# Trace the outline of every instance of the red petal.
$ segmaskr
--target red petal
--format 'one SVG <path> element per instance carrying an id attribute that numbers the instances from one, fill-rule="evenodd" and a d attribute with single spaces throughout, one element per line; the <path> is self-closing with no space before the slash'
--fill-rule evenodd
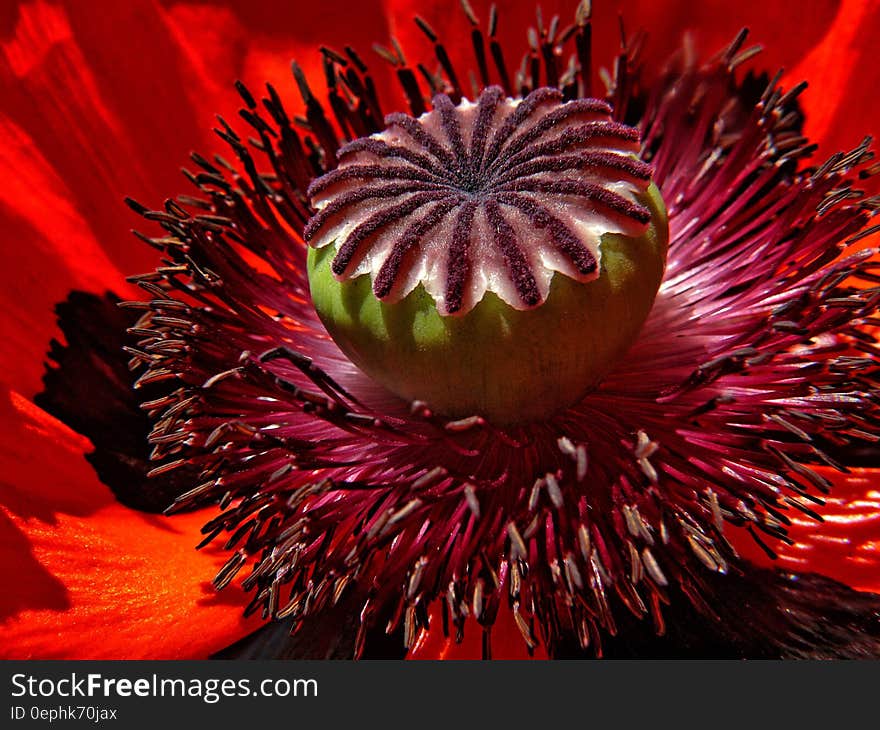
<path id="1" fill-rule="evenodd" d="M 780 549 L 780 566 L 795 571 L 806 571 L 819 573 L 847 584 L 856 589 L 880 593 L 880 472 L 869 469 L 856 469 L 848 476 L 833 472 L 829 469 L 822 472 L 836 484 L 824 507 L 817 509 L 825 521 L 818 524 L 806 516 L 792 515 L 793 524 L 788 534 L 796 542 L 792 547 L 784 546 Z"/>
<path id="2" fill-rule="evenodd" d="M 827 156 L 837 151 L 852 149 L 867 133 L 876 136 L 879 131 L 880 103 L 876 90 L 880 84 L 880 67 L 876 62 L 875 40 L 880 32 L 880 16 L 875 0 L 843 0 L 824 37 L 788 75 L 792 82 L 807 78 L 811 87 L 803 97 L 803 105 L 807 115 L 805 130 L 807 135 L 822 142 L 819 154 Z"/>
<path id="3" fill-rule="evenodd" d="M 9 384 L 21 392 L 31 394 L 39 390 L 43 359 L 50 339 L 57 332 L 53 305 L 66 297 L 72 287 L 100 291 L 109 286 L 122 290 L 123 277 L 106 257 L 73 203 L 70 189 L 57 175 L 25 131 L 0 117 L 0 179 L 0 225 L 11 265 L 0 267 L 0 302 L 4 315 L 0 323 L 0 338 L 5 343 L 0 352 L 0 371 Z M 64 241 L 64 248 L 59 248 L 58 241 Z"/>
<path id="4" fill-rule="evenodd" d="M 355 47 L 373 67 L 383 67 L 370 50 L 372 44 L 387 39 L 389 31 L 381 0 L 367 0 L 357 3 L 340 2 L 319 4 L 289 3 L 283 5 L 249 2 L 227 2 L 208 5 L 188 2 L 168 3 L 165 20 L 187 62 L 183 66 L 191 101 L 200 111 L 199 117 L 203 125 L 210 125 L 215 113 L 220 112 L 233 121 L 242 102 L 232 88 L 233 81 L 240 78 L 259 99 L 268 81 L 278 89 L 290 113 L 300 113 L 304 108 L 292 76 L 290 62 L 295 59 L 303 68 L 314 92 L 322 97 L 326 87 L 319 46 L 328 46 L 340 51 L 347 45 Z"/>
<path id="5" fill-rule="evenodd" d="M 787 530 L 795 545 L 790 546 L 769 539 L 765 540 L 779 556 L 777 560 L 770 560 L 767 556 L 744 531 L 730 531 L 729 537 L 742 557 L 761 565 L 799 572 L 817 573 L 846 584 L 855 589 L 880 593 L 880 471 L 872 469 L 852 469 L 851 475 L 845 475 L 828 468 L 814 469 L 833 482 L 834 486 L 824 506 L 814 508 L 825 520 L 820 522 L 796 512 L 788 513 L 793 525 Z"/>
<path id="6" fill-rule="evenodd" d="M 182 94 L 174 49 L 160 31 L 155 9 L 145 3 L 107 3 L 101 10 L 75 2 L 66 7 L 39 2 L 21 5 L 13 35 L 3 42 L 0 57 L 0 86 L 3 90 L 3 116 L 24 131 L 66 187 L 66 196 L 112 260 L 121 270 L 142 269 L 155 260 L 149 249 L 135 243 L 128 232 L 135 218 L 121 203 L 123 196 L 160 198 L 179 188 L 178 166 L 194 138 L 193 123 Z M 59 227 L 51 238 L 58 250 L 76 251 Z M 28 196 L 39 199 L 39 191 L 31 189 Z M 112 21 L 114 32 L 101 35 Z M 50 222 L 55 212 L 49 208 Z"/>
<path id="7" fill-rule="evenodd" d="M 220 550 L 197 552 L 193 548 L 206 515 L 200 512 L 166 519 L 133 511 L 119 505 L 93 475 L 81 455 L 88 442 L 17 394 L 9 393 L 0 415 L 6 434 L 0 454 L 0 472 L 6 477 L 0 492 L 0 578 L 5 588 L 0 599 L 0 655 L 5 658 L 203 658 L 258 627 L 259 621 L 240 618 L 246 598 L 236 585 L 217 595 L 208 584 L 226 557 Z"/>

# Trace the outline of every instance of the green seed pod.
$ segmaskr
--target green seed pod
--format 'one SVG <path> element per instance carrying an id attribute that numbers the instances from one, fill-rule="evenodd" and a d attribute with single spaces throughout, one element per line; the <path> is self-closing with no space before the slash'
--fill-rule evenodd
<path id="1" fill-rule="evenodd" d="M 318 212 L 305 231 L 309 240 L 308 273 L 314 307 L 328 331 L 346 355 L 368 375 L 403 399 L 425 401 L 433 410 L 453 419 L 477 414 L 500 426 L 543 418 L 578 401 L 612 368 L 634 341 L 651 308 L 662 278 L 668 243 L 668 222 L 663 202 L 646 166 L 632 158 L 638 139 L 636 131 L 610 121 L 603 103 L 590 100 L 565 104 L 546 88 L 517 103 L 486 91 L 476 103 L 453 107 L 446 97 L 435 98 L 435 110 L 419 119 L 393 119 L 386 133 L 350 144 L 339 169 L 318 180 L 310 192 Z"/>

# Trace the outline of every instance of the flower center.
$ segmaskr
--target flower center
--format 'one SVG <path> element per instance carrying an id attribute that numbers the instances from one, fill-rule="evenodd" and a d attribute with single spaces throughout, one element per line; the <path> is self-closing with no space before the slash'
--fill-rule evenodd
<path id="1" fill-rule="evenodd" d="M 657 289 L 665 257 L 666 223 L 661 201 L 650 199 L 651 168 L 637 159 L 639 131 L 612 121 L 607 103 L 589 98 L 564 103 L 560 91 L 542 87 L 522 99 L 505 98 L 498 87 L 489 87 L 473 103 L 466 100 L 456 106 L 443 94 L 434 98 L 434 110 L 416 119 L 403 114 L 388 115 L 384 132 L 349 143 L 339 151 L 340 167 L 314 181 L 308 191 L 316 212 L 304 230 L 311 247 L 310 280 L 315 306 L 333 338 L 360 367 L 399 394 L 428 402 L 445 413 L 460 414 L 472 410 L 500 421 L 518 421 L 568 405 L 593 385 L 623 348 L 620 332 L 628 345 L 647 313 Z M 546 370 L 540 381 L 559 380 L 562 386 L 529 383 L 530 375 L 505 380 L 507 388 L 520 381 L 528 394 L 541 396 L 541 407 L 525 407 L 520 397 L 487 395 L 502 388 L 497 358 L 525 357 Z M 474 376 L 483 396 L 465 395 L 460 384 L 432 385 L 439 362 L 446 368 L 441 380 L 468 382 Z M 603 243 L 610 235 L 647 244 L 610 252 L 608 264 L 603 264 Z M 571 354 L 553 359 L 536 351 L 565 343 Z M 534 319 L 520 314 L 546 308 L 552 290 L 557 290 L 555 306 Z M 582 327 L 578 345 L 567 346 L 565 327 Z M 388 331 L 391 319 L 401 325 L 395 337 Z"/>

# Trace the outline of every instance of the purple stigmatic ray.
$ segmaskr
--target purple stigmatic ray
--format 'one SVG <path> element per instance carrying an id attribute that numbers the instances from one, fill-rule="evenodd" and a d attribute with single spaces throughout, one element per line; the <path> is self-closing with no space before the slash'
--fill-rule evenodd
<path id="1" fill-rule="evenodd" d="M 388 227 L 414 213 L 425 204 L 446 197 L 436 191 L 429 191 L 408 196 L 405 201 L 397 205 L 382 208 L 357 226 L 339 250 L 332 264 L 334 274 L 342 276 L 357 253 L 361 243 L 379 231 Z"/>
<path id="2" fill-rule="evenodd" d="M 485 153 L 485 146 L 491 131 L 492 120 L 503 97 L 503 93 L 499 87 L 490 87 L 479 97 L 477 115 L 471 133 L 470 154 L 475 165 L 479 166 Z"/>
<path id="3" fill-rule="evenodd" d="M 470 232 L 478 203 L 474 200 L 469 200 L 462 206 L 455 224 L 452 243 L 448 251 L 446 302 L 447 310 L 451 315 L 458 312 L 462 309 L 465 283 L 470 270 L 470 254 L 469 250 Z"/>
<path id="4" fill-rule="evenodd" d="M 540 302 L 540 294 L 528 261 L 518 243 L 516 232 L 503 215 L 498 204 L 495 200 L 490 200 L 485 206 L 487 217 L 493 229 L 495 241 L 502 253 L 520 299 L 529 306 L 534 306 Z"/>
<path id="5" fill-rule="evenodd" d="M 548 211 L 542 206 L 529 197 L 514 194 L 512 195 L 499 195 L 499 201 L 523 211 L 536 228 L 548 230 L 556 246 L 575 263 L 580 273 L 585 275 L 593 273 L 598 268 L 598 263 L 595 257 L 579 238 L 570 231 L 561 220 Z"/>
<path id="6" fill-rule="evenodd" d="M 600 239 L 603 233 L 643 234 L 650 221 L 650 212 L 639 200 L 651 181 L 651 168 L 634 156 L 639 142 L 639 131 L 611 120 L 609 104 L 592 98 L 564 102 L 558 89 L 538 88 L 519 101 L 505 97 L 500 87 L 488 87 L 475 102 L 456 103 L 443 93 L 433 98 L 433 111 L 416 118 L 398 112 L 385 117 L 386 131 L 348 143 L 339 150 L 340 167 L 314 180 L 308 192 L 316 212 L 305 227 L 304 237 L 313 247 L 335 246 L 332 271 L 341 280 L 370 273 L 376 298 L 389 302 L 399 301 L 422 283 L 444 315 L 465 314 L 490 290 L 517 310 L 539 306 L 548 296 L 551 278 L 558 272 L 585 282 L 597 277 L 600 270 Z M 423 206 L 436 203 L 426 214 Z"/>
<path id="7" fill-rule="evenodd" d="M 404 259 L 407 254 L 431 228 L 437 225 L 458 202 L 454 199 L 448 199 L 438 203 L 425 215 L 411 225 L 395 244 L 390 253 L 385 259 L 381 269 L 373 284 L 373 290 L 376 297 L 382 299 L 388 296 L 404 264 Z"/>

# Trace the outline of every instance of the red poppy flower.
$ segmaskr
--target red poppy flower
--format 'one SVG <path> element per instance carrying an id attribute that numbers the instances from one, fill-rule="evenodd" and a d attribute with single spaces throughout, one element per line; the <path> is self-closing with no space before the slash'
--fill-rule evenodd
<path id="1" fill-rule="evenodd" d="M 871 0 L 812 3 L 607 3 L 591 24 L 566 3 L 543 3 L 543 20 L 524 2 L 491 14 L 487 4 L 456 16 L 424 3 L 337 3 L 327 7 L 221 2 L 76 3 L 35 0 L 6 8 L 0 45 L 2 213 L 11 260 L 4 282 L 2 558 L 1 630 L 5 657 L 138 657 L 395 655 L 432 656 L 606 653 L 611 655 L 876 656 L 880 498 L 877 482 L 876 266 L 870 256 L 873 177 L 865 135 L 880 111 L 870 45 L 880 14 Z M 494 186 L 482 212 L 459 213 L 459 239 L 484 215 L 507 258 L 529 225 L 548 230 L 562 251 L 597 251 L 566 236 L 574 224 L 531 204 L 534 191 L 599 200 L 624 234 L 643 232 L 648 173 L 660 189 L 669 211 L 672 242 L 661 295 L 630 351 L 588 396 L 562 411 L 512 426 L 405 405 L 366 380 L 327 334 L 310 301 L 301 236 L 308 220 L 317 240 L 337 208 L 363 224 L 365 194 L 339 187 L 351 179 L 400 184 L 415 202 L 398 216 L 428 228 L 463 202 L 433 196 L 435 182 Z M 465 181 L 445 145 L 466 124 L 472 84 L 488 117 L 504 103 L 534 114 L 596 114 L 602 164 L 632 178 L 627 206 L 577 179 L 541 178 L 549 170 L 570 171 L 568 147 L 524 113 L 503 135 L 503 120 L 486 128 L 498 141 L 500 178 Z M 155 203 L 185 188 L 176 170 L 194 148 L 191 192 L 157 211 L 130 205 L 158 226 L 137 243 L 126 231 L 142 223 L 118 202 L 125 196 Z M 435 142 L 399 116 L 400 136 L 342 146 L 383 130 L 382 113 L 433 110 Z M 498 294 L 531 309 L 548 297 L 536 268 L 522 268 Z M 437 290 L 449 313 L 468 299 L 446 270 Z M 376 295 L 395 298 L 401 266 L 374 271 Z M 567 106 L 574 98 L 607 94 L 611 108 Z M 737 33 L 743 25 L 765 49 L 757 58 Z M 646 164 L 621 162 L 627 143 Z M 439 200 L 434 223 L 416 218 Z M 420 169 L 400 176 L 399 157 Z M 338 249 L 338 274 L 352 273 Z"/>

